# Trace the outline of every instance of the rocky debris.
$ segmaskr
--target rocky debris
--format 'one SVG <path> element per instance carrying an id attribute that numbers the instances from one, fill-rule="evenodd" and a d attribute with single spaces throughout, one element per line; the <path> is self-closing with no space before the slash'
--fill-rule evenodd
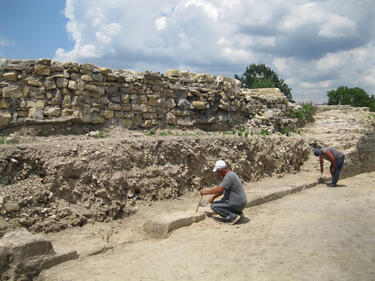
<path id="1" fill-rule="evenodd" d="M 216 184 L 219 180 L 212 171 L 213 163 L 218 159 L 225 159 L 244 181 L 256 180 L 275 174 L 284 174 L 298 170 L 308 156 L 309 148 L 299 136 L 289 137 L 281 135 L 236 137 L 217 134 L 213 137 L 166 137 L 103 139 L 63 143 L 59 142 L 38 143 L 25 145 L 10 145 L 0 148 L 0 175 L 4 183 L 0 192 L 4 202 L 0 207 L 0 213 L 10 221 L 16 221 L 32 231 L 54 232 L 72 226 L 80 226 L 93 221 L 103 222 L 130 215 L 137 211 L 138 200 L 150 202 L 155 200 L 176 199 L 187 192 Z"/>
<path id="2" fill-rule="evenodd" d="M 0 280 L 31 280 L 43 270 L 66 261 L 79 258 L 75 251 L 64 251 L 56 253 L 53 248 L 52 243 L 40 234 L 33 234 L 25 229 L 18 229 L 14 231 L 6 233 L 0 240 Z"/>
<path id="3" fill-rule="evenodd" d="M 23 143 L 0 145 L 0 213 L 7 225 L 21 225 L 32 231 L 41 232 L 55 232 L 73 226 L 80 226 L 95 221 L 104 222 L 128 216 L 137 212 L 139 203 L 178 198 L 184 194 L 217 184 L 219 180 L 212 172 L 212 166 L 217 159 L 225 159 L 245 182 L 256 181 L 268 176 L 307 171 L 316 170 L 318 165 L 316 157 L 309 157 L 312 147 L 334 146 L 344 151 L 347 155 L 342 176 L 370 170 L 375 166 L 373 154 L 374 127 L 375 115 L 361 108 L 335 107 L 323 107 L 318 108 L 314 123 L 303 129 L 301 135 L 284 136 L 279 134 L 263 135 L 236 135 L 219 132 L 206 132 L 197 130 L 163 131 L 163 136 L 156 131 L 148 137 L 145 132 L 131 131 L 115 126 L 105 132 L 105 138 L 94 138 L 101 133 L 101 129 L 95 128 L 92 136 L 86 134 L 91 130 L 78 125 L 62 126 L 41 125 L 14 129 L 7 134 Z M 37 140 L 31 143 L 25 138 L 29 136 Z"/>

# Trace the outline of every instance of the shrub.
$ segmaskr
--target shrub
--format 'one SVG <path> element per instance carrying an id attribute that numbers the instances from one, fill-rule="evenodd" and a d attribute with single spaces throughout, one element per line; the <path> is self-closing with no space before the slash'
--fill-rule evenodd
<path id="1" fill-rule="evenodd" d="M 298 109 L 292 109 L 290 112 L 290 117 L 298 119 L 298 123 L 304 125 L 308 123 L 310 123 L 314 121 L 314 117 L 313 117 L 316 111 L 316 107 L 311 103 L 302 103 Z"/>

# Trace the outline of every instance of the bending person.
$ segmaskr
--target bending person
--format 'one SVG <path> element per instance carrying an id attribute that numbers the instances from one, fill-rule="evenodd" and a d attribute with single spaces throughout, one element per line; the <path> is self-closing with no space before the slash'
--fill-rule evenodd
<path id="1" fill-rule="evenodd" d="M 337 184 L 341 170 L 343 166 L 345 155 L 344 153 L 334 148 L 328 147 L 324 148 L 318 149 L 314 149 L 313 150 L 314 155 L 320 158 L 320 163 L 321 175 L 323 172 L 323 159 L 327 160 L 331 163 L 330 168 L 331 175 L 332 177 L 332 182 L 327 186 L 332 186 L 333 188 Z"/>

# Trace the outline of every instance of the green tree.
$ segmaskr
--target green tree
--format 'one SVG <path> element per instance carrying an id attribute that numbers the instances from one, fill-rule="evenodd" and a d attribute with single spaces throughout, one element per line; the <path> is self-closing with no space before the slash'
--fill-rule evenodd
<path id="1" fill-rule="evenodd" d="M 331 90 L 327 92 L 328 100 L 328 105 L 350 105 L 354 107 L 369 107 L 370 111 L 375 111 L 375 99 L 374 95 L 367 94 L 365 90 L 361 88 L 357 87 L 353 88 L 349 88 L 345 86 L 340 86 L 335 90 Z"/>
<path id="2" fill-rule="evenodd" d="M 246 71 L 240 76 L 236 74 L 234 75 L 236 79 L 240 80 L 242 84 L 242 87 L 251 89 L 258 88 L 275 87 L 279 88 L 281 92 L 285 95 L 288 100 L 293 101 L 291 90 L 288 86 L 283 79 L 279 79 L 278 75 L 270 68 L 263 64 L 252 64 L 246 67 Z"/>

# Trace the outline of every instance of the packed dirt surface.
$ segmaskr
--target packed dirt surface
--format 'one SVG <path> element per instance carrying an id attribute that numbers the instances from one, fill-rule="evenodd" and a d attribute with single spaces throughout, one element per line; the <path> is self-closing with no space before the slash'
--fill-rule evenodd
<path id="1" fill-rule="evenodd" d="M 66 262 L 41 273 L 38 280 L 43 281 L 126 280 L 303 280 L 375 280 L 375 219 L 373 212 L 375 205 L 375 173 L 369 173 L 341 180 L 337 188 L 328 188 L 323 185 L 256 207 L 245 209 L 245 217 L 239 224 L 234 226 L 221 223 L 213 218 L 209 218 L 197 224 L 172 232 L 168 238 L 163 240 L 148 240 L 122 245 L 101 255 L 88 257 L 83 260 Z"/>

